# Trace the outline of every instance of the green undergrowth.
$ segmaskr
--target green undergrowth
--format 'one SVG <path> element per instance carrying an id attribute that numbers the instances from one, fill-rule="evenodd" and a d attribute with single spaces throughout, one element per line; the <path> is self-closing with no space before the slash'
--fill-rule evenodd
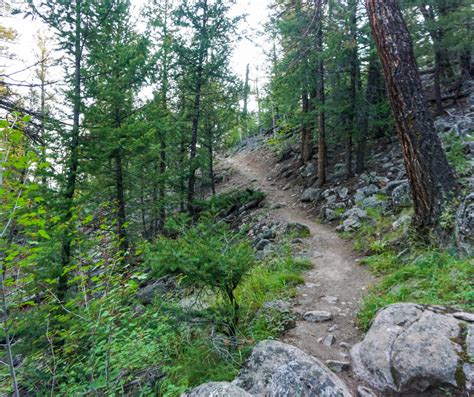
<path id="1" fill-rule="evenodd" d="M 163 237 L 142 246 L 142 265 L 124 276 L 111 272 L 101 293 L 83 300 L 77 299 L 61 309 L 50 301 L 33 309 L 28 318 L 35 316 L 35 335 L 26 322 L 16 335 L 30 353 L 17 373 L 22 390 L 33 395 L 107 395 L 178 396 L 190 388 L 209 381 L 232 380 L 256 343 L 261 340 L 277 338 L 292 320 L 290 312 L 264 307 L 265 303 L 277 300 L 286 301 L 296 294 L 296 286 L 303 282 L 302 271 L 309 267 L 309 262 L 295 259 L 286 240 L 281 241 L 273 253 L 260 261 L 255 260 L 255 254 L 245 236 L 206 216 L 194 224 L 185 219 L 171 219 L 167 227 L 173 230 L 172 237 Z M 141 305 L 137 295 L 139 286 L 147 280 L 151 282 L 164 275 L 174 275 L 177 285 L 167 294 L 156 294 L 151 304 Z M 214 203 L 235 203 L 235 197 L 245 197 L 247 201 L 255 196 L 246 192 L 212 199 Z M 1 391 L 8 395 L 8 374 L 5 367 L 0 373 Z M 221 210 L 225 204 L 213 205 L 208 206 Z M 200 301 L 202 305 L 190 305 L 189 301 Z"/>
<path id="2" fill-rule="evenodd" d="M 211 214 L 216 215 L 220 214 L 224 211 L 227 211 L 233 208 L 242 206 L 254 200 L 261 200 L 266 196 L 262 191 L 249 189 L 244 190 L 234 190 L 213 196 L 208 199 L 197 202 L 197 206 L 202 214 Z"/>
<path id="3" fill-rule="evenodd" d="M 443 136 L 443 140 L 447 148 L 446 153 L 448 160 L 452 166 L 460 176 L 464 176 L 468 173 L 471 168 L 471 165 L 464 151 L 463 139 L 454 133 L 450 133 Z M 472 141 L 472 136 L 465 137 Z"/>
<path id="4" fill-rule="evenodd" d="M 353 239 L 355 249 L 368 254 L 360 264 L 367 266 L 380 278 L 378 283 L 370 288 L 369 293 L 366 297 L 358 314 L 360 325 L 367 330 L 378 310 L 388 305 L 399 302 L 409 302 L 450 306 L 474 312 L 474 258 L 460 258 L 455 249 L 443 249 L 421 243 L 408 222 L 395 229 L 392 224 L 398 217 L 411 215 L 411 210 L 407 209 L 396 217 L 390 216 L 384 216 L 377 210 L 368 210 L 370 219 L 362 222 L 362 227 L 354 233 L 345 233 L 344 237 Z"/>

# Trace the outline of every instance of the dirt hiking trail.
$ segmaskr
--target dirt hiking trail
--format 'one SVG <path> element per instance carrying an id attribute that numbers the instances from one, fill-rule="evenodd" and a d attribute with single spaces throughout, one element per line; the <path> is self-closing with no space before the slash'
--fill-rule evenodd
<path id="1" fill-rule="evenodd" d="M 301 315 L 294 329 L 290 330 L 280 339 L 284 342 L 295 346 L 323 361 L 330 360 L 349 361 L 349 349 L 362 339 L 362 332 L 356 328 L 356 317 L 362 298 L 370 284 L 374 283 L 375 279 L 369 271 L 358 265 L 358 257 L 351 247 L 351 243 L 340 238 L 330 227 L 317 223 L 299 203 L 297 190 L 285 190 L 279 181 L 275 181 L 275 162 L 272 155 L 261 150 L 255 151 L 245 150 L 232 157 L 221 159 L 223 163 L 232 167 L 234 172 L 230 180 L 223 184 L 222 189 L 250 187 L 259 189 L 266 193 L 266 201 L 270 210 L 268 217 L 272 220 L 301 223 L 309 227 L 312 236 L 304 239 L 305 256 L 309 258 L 313 267 L 304 273 L 305 284 L 298 287 L 297 295 L 294 301 L 293 311 Z M 304 321 L 302 316 L 309 311 L 329 311 L 334 318 L 330 321 L 319 323 Z M 356 382 L 348 371 L 340 374 L 352 389 Z M 333 339 L 332 345 L 329 339 Z M 325 338 L 324 343 L 320 342 Z"/>

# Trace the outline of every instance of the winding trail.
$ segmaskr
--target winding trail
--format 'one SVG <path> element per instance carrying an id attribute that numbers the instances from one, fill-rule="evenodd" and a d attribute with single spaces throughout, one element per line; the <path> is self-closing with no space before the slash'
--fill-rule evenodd
<path id="1" fill-rule="evenodd" d="M 246 150 L 222 161 L 233 168 L 234 172 L 230 180 L 223 185 L 222 189 L 245 187 L 258 188 L 266 193 L 266 201 L 270 210 L 268 217 L 272 220 L 301 223 L 309 227 L 312 235 L 304 240 L 304 254 L 310 259 L 313 267 L 304 273 L 305 284 L 299 287 L 294 303 L 293 311 L 301 315 L 294 328 L 289 331 L 280 339 L 284 342 L 295 346 L 323 361 L 330 360 L 349 361 L 348 355 L 350 347 L 362 339 L 362 333 L 356 326 L 356 316 L 361 300 L 369 285 L 375 282 L 375 276 L 358 264 L 358 257 L 351 247 L 351 243 L 340 238 L 330 227 L 317 223 L 300 204 L 298 190 L 285 190 L 275 178 L 275 161 L 271 155 L 263 150 L 253 151 Z M 322 323 L 303 321 L 302 315 L 313 310 L 324 310 L 332 313 L 334 320 Z M 358 383 L 352 376 L 351 371 L 340 374 L 353 391 Z M 322 343 L 320 339 L 332 334 L 337 339 L 330 347 Z"/>

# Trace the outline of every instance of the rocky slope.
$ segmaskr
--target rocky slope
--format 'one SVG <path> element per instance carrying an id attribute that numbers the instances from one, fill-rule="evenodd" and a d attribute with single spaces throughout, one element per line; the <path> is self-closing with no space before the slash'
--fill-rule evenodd
<path id="1" fill-rule="evenodd" d="M 305 274 L 305 281 L 293 302 L 268 302 L 282 310 L 290 310 L 295 316 L 295 324 L 280 339 L 285 342 L 265 341 L 258 344 L 239 375 L 232 383 L 212 383 L 200 386 L 186 395 L 193 396 L 438 396 L 446 395 L 467 396 L 474 392 L 474 315 L 448 308 L 413 304 L 395 304 L 380 310 L 366 336 L 357 328 L 355 317 L 361 300 L 368 286 L 378 280 L 357 264 L 359 259 L 345 240 L 340 239 L 330 228 L 334 227 L 341 232 L 352 232 L 360 228 L 363 222 L 371 221 L 374 211 L 391 220 L 393 229 L 404 228 L 410 223 L 409 209 L 411 205 L 410 190 L 400 150 L 395 139 L 381 139 L 369 148 L 366 172 L 348 180 L 344 179 L 342 158 L 335 152 L 331 157 L 329 183 L 321 190 L 316 185 L 314 161 L 302 167 L 298 145 L 288 145 L 276 156 L 266 147 L 265 136 L 249 139 L 244 147 L 221 164 L 222 189 L 249 187 L 262 189 L 268 196 L 249 234 L 260 256 L 269 255 L 276 243 L 275 237 L 288 227 L 297 227 L 303 236 L 292 241 L 295 251 L 309 259 L 314 267 Z M 449 154 L 461 154 L 463 159 L 456 158 L 464 194 L 463 202 L 454 218 L 455 235 L 460 252 L 467 256 L 473 254 L 474 232 L 474 95 L 474 82 L 467 82 L 464 88 L 470 92 L 463 106 L 448 109 L 446 115 L 436 120 L 436 127 Z M 239 214 L 246 222 L 255 215 L 245 211 Z M 327 227 L 313 221 L 315 217 L 331 225 Z"/>

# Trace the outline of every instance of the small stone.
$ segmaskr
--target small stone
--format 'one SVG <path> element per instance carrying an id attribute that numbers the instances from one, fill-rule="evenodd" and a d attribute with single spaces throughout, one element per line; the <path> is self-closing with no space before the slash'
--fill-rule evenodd
<path id="1" fill-rule="evenodd" d="M 328 347 L 330 347 L 335 343 L 336 339 L 334 335 L 327 335 L 327 336 L 323 338 L 322 344 Z"/>
<path id="2" fill-rule="evenodd" d="M 305 313 L 303 317 L 305 321 L 312 322 L 322 322 L 329 321 L 333 319 L 333 317 L 331 313 L 327 311 L 310 311 L 306 313 Z"/>
<path id="3" fill-rule="evenodd" d="M 338 217 L 337 213 L 333 210 L 329 208 L 325 208 L 324 213 L 324 218 L 327 222 L 331 222 L 337 220 L 338 218 Z"/>
<path id="4" fill-rule="evenodd" d="M 266 239 L 262 239 L 257 243 L 255 247 L 257 251 L 262 251 L 266 246 L 270 244 L 270 241 Z"/>
<path id="5" fill-rule="evenodd" d="M 328 328 L 328 332 L 333 332 L 337 330 L 339 329 L 337 328 L 339 328 L 337 324 L 336 324 L 332 325 L 332 326 Z"/>
<path id="6" fill-rule="evenodd" d="M 349 349 L 351 348 L 351 345 L 345 342 L 340 342 L 339 346 L 342 348 Z"/>
<path id="7" fill-rule="evenodd" d="M 263 309 L 279 311 L 280 312 L 289 312 L 290 308 L 290 303 L 282 300 L 275 300 L 273 301 L 269 301 L 264 303 L 262 306 Z"/>
<path id="8" fill-rule="evenodd" d="M 293 234 L 297 235 L 294 237 L 306 238 L 304 237 L 309 237 L 311 234 L 309 227 L 305 225 L 298 223 L 288 223 L 284 231 L 288 234 Z"/>
<path id="9" fill-rule="evenodd" d="M 474 322 L 474 313 L 461 312 L 458 312 L 453 314 L 453 316 L 457 319 L 462 320 L 468 322 Z"/>
<path id="10" fill-rule="evenodd" d="M 305 202 L 315 202 L 319 200 L 322 192 L 321 189 L 313 188 L 309 188 L 304 191 L 301 196 L 300 201 Z"/>
<path id="11" fill-rule="evenodd" d="M 342 200 L 346 200 L 348 197 L 348 195 L 349 191 L 347 187 L 342 187 L 338 189 L 337 192 L 339 196 Z"/>
<path id="12" fill-rule="evenodd" d="M 357 396 L 360 397 L 377 397 L 377 396 L 373 391 L 366 387 L 360 386 L 358 386 L 357 391 Z"/>
<path id="13" fill-rule="evenodd" d="M 207 396 L 222 397 L 251 397 L 251 395 L 241 388 L 232 384 L 228 382 L 208 382 L 210 383 L 203 384 L 193 389 L 187 393 L 183 394 L 183 397 L 203 397 Z"/>
<path id="14" fill-rule="evenodd" d="M 338 302 L 338 298 L 333 296 L 325 296 L 321 299 L 331 304 L 336 304 Z"/>
<path id="15" fill-rule="evenodd" d="M 350 363 L 345 361 L 329 360 L 327 360 L 326 363 L 327 365 L 333 372 L 340 373 L 350 368 Z"/>

